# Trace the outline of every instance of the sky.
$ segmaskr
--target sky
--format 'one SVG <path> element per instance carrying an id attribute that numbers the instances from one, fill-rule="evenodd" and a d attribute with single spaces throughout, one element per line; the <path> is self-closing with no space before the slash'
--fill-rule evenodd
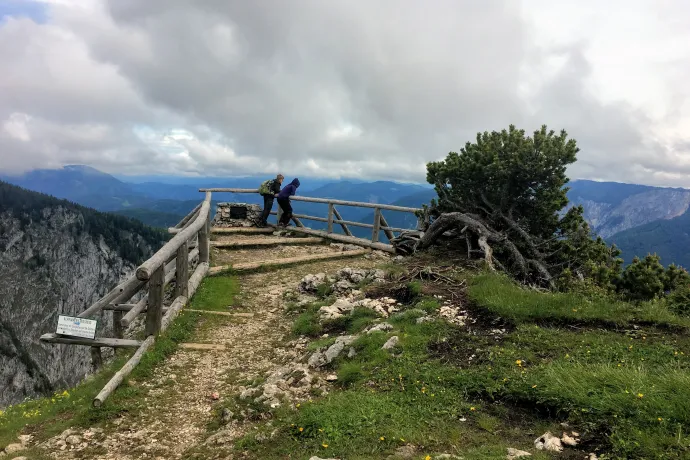
<path id="1" fill-rule="evenodd" d="M 86 164 L 112 174 L 213 176 L 276 173 L 321 177 L 425 181 L 425 163 L 438 160 L 476 138 L 477 132 L 501 130 L 512 124 L 531 133 L 544 124 L 557 131 L 565 129 L 581 148 L 577 162 L 567 170 L 570 177 L 690 188 L 690 22 L 690 3 L 682 0 L 557 0 L 436 0 L 428 2 L 409 0 L 0 0 L 0 173 L 18 173 L 37 168 L 57 168 L 67 164 Z"/>

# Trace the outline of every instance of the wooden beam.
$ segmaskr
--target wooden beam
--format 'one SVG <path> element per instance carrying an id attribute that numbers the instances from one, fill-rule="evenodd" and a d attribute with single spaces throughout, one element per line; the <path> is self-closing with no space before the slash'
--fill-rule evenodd
<path id="1" fill-rule="evenodd" d="M 53 333 L 41 335 L 40 340 L 44 342 L 50 343 L 76 345 L 81 345 L 95 347 L 126 348 L 135 348 L 141 346 L 142 342 L 141 341 L 116 338 L 97 338 L 93 339 L 63 336 Z"/>
<path id="2" fill-rule="evenodd" d="M 275 231 L 271 228 L 247 227 L 211 227 L 211 233 L 216 234 L 222 234 L 245 233 L 272 233 Z"/>
<path id="3" fill-rule="evenodd" d="M 147 281 L 158 268 L 163 266 L 171 257 L 175 255 L 180 246 L 194 236 L 203 227 L 207 224 L 208 220 L 210 205 L 211 193 L 207 192 L 206 197 L 199 211 L 199 214 L 195 220 L 183 230 L 177 234 L 149 259 L 138 267 L 136 271 L 136 276 L 138 280 Z"/>
<path id="4" fill-rule="evenodd" d="M 148 306 L 146 316 L 145 332 L 147 336 L 151 335 L 156 336 L 160 333 L 165 284 L 164 269 L 160 264 L 153 273 L 149 282 Z"/>
<path id="5" fill-rule="evenodd" d="M 216 344 L 194 343 L 180 343 L 179 345 L 182 349 L 195 350 L 226 350 L 226 344 Z"/>
<path id="6" fill-rule="evenodd" d="M 380 229 L 384 231 L 384 233 L 388 239 L 390 241 L 395 238 L 393 231 L 391 231 L 389 226 L 382 213 L 380 213 Z"/>
<path id="7" fill-rule="evenodd" d="M 107 305 L 113 303 L 121 303 L 123 298 L 124 301 L 128 300 L 146 284 L 133 276 L 119 284 L 104 296 L 82 312 L 76 316 L 80 318 L 87 318 L 99 312 Z"/>
<path id="8" fill-rule="evenodd" d="M 132 311 L 133 309 L 137 308 L 138 304 L 112 304 L 103 309 L 106 310 L 110 310 L 115 312 L 119 312 L 123 313 Z M 138 313 L 146 312 L 146 299 L 141 299 L 144 300 L 144 308 Z M 163 312 L 165 313 L 168 307 L 163 307 Z"/>
<path id="9" fill-rule="evenodd" d="M 185 241 L 178 250 L 176 260 L 176 273 L 175 277 L 176 281 L 175 288 L 175 292 L 176 296 L 188 296 L 188 258 L 189 252 L 188 245 L 188 241 Z M 206 244 L 201 247 L 205 247 L 208 252 L 208 245 Z"/>
<path id="10" fill-rule="evenodd" d="M 319 203 L 349 206 L 369 208 L 378 208 L 386 210 L 414 213 L 421 210 L 420 208 L 403 207 L 399 206 L 351 201 L 340 200 L 309 197 L 296 195 L 291 197 L 290 199 L 296 201 Z M 241 193 L 258 193 L 258 189 L 223 188 L 200 188 L 199 192 L 218 192 Z"/>
<path id="11" fill-rule="evenodd" d="M 210 259 L 210 220 L 207 219 L 203 226 L 201 228 L 198 234 L 199 238 L 199 259 L 200 263 L 208 263 Z"/>
<path id="12" fill-rule="evenodd" d="M 119 386 L 126 376 L 130 374 L 134 368 L 140 361 L 143 355 L 154 342 L 154 336 L 148 336 L 135 353 L 127 362 L 111 379 L 93 400 L 93 405 L 96 407 L 100 407 L 107 397 Z"/>
<path id="13" fill-rule="evenodd" d="M 395 250 L 392 245 L 381 243 L 374 243 L 368 240 L 360 238 L 346 236 L 334 233 L 333 234 L 329 234 L 323 231 L 315 230 L 307 228 L 296 228 L 292 227 L 288 230 L 293 232 L 316 236 L 336 241 L 360 246 L 395 254 Z"/>
<path id="14" fill-rule="evenodd" d="M 379 240 L 380 229 L 381 223 L 381 209 L 377 207 L 374 211 L 374 221 L 371 241 L 376 244 Z"/>
<path id="15" fill-rule="evenodd" d="M 363 250 L 342 251 L 288 258 L 276 259 L 261 261 L 235 264 L 231 265 L 213 267 L 209 269 L 209 274 L 216 274 L 226 270 L 241 271 L 253 270 L 264 267 L 283 266 L 299 263 L 359 256 L 369 253 L 369 249 L 361 249 Z"/>
<path id="16" fill-rule="evenodd" d="M 333 212 L 346 236 L 352 236 L 352 234 L 347 225 L 338 211 L 335 207 L 335 205 L 333 205 Z"/>
<path id="17" fill-rule="evenodd" d="M 113 310 L 113 333 L 117 339 L 123 339 L 124 335 L 124 330 L 121 323 L 121 320 L 124 314 L 123 311 L 117 310 Z"/>
<path id="18" fill-rule="evenodd" d="M 240 317 L 244 317 L 249 318 L 254 316 L 254 313 L 234 312 L 228 312 L 208 310 L 191 309 L 187 309 L 186 311 L 207 314 L 223 316 Z"/>
<path id="19" fill-rule="evenodd" d="M 300 245 L 305 244 L 319 244 L 325 241 L 321 238 L 310 237 L 298 238 L 279 238 L 275 237 L 273 238 L 268 238 L 247 240 L 235 241 L 215 241 L 211 243 L 211 247 L 222 248 L 238 248 L 262 246 L 266 246 L 290 244 L 296 244 Z"/>
<path id="20" fill-rule="evenodd" d="M 333 231 L 334 209 L 334 206 L 331 202 L 328 205 L 328 220 L 327 218 L 328 224 L 327 231 L 329 234 L 334 232 Z"/>

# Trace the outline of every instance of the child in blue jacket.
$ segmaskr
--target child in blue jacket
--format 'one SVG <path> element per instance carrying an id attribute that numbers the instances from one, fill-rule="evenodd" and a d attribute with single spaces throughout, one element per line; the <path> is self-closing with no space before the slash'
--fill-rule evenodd
<path id="1" fill-rule="evenodd" d="M 295 195 L 296 191 L 300 184 L 299 179 L 295 178 L 292 182 L 283 188 L 280 192 L 277 197 L 277 201 L 283 212 L 280 221 L 278 225 L 282 227 L 287 227 L 289 224 L 292 217 L 292 207 L 290 201 L 290 197 Z"/>

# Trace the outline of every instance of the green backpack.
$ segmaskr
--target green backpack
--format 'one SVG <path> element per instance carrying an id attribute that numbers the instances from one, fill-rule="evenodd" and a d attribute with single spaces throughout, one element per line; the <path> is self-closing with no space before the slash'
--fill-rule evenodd
<path id="1" fill-rule="evenodd" d="M 268 195 L 272 194 L 271 190 L 270 188 L 274 180 L 275 179 L 271 179 L 263 182 L 260 186 L 258 190 L 258 191 L 260 195 Z"/>

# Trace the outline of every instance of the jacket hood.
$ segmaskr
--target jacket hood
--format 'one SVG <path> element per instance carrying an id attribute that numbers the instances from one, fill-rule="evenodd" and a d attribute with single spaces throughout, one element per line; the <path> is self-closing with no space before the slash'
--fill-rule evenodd
<path id="1" fill-rule="evenodd" d="M 291 181 L 291 185 L 295 185 L 293 186 L 298 187 L 300 186 L 300 182 L 298 178 L 294 178 L 292 182 Z"/>

